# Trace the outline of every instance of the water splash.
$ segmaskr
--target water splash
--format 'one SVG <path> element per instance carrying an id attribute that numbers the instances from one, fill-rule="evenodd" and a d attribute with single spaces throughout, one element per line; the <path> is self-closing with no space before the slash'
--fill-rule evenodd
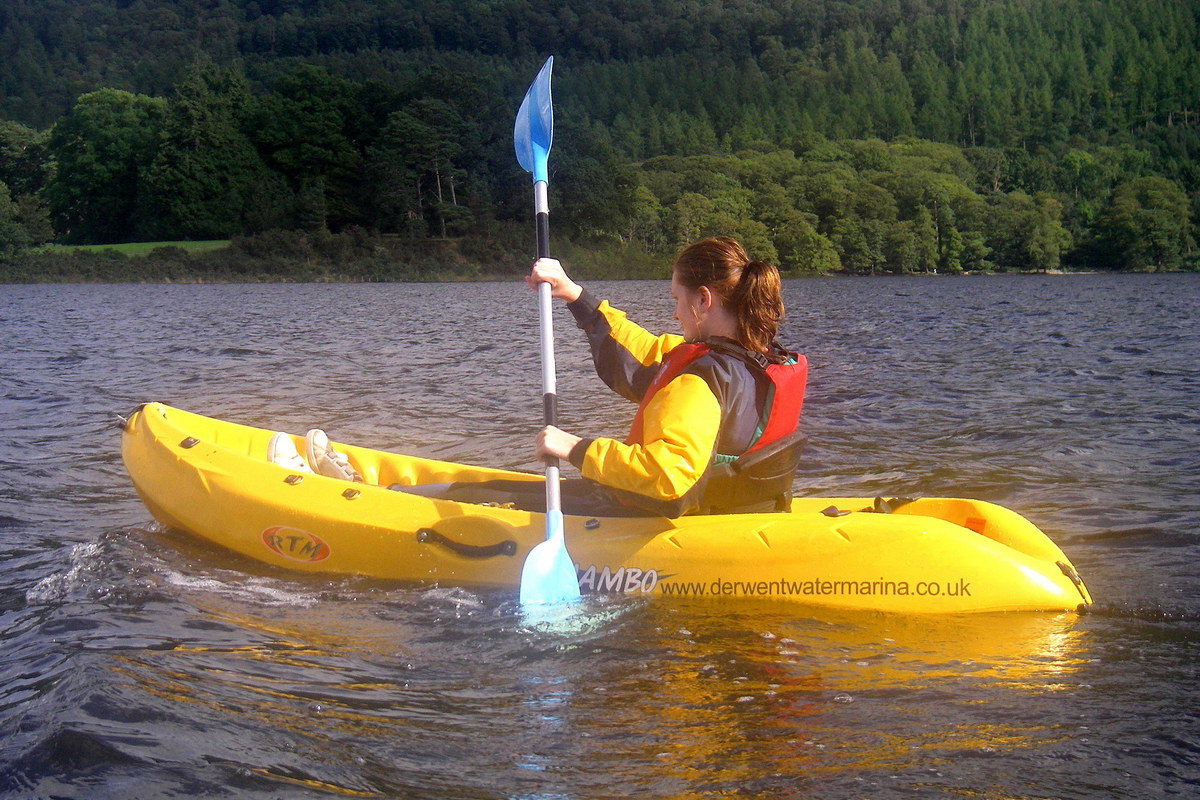
<path id="1" fill-rule="evenodd" d="M 98 566 L 101 550 L 100 544 L 92 542 L 73 545 L 67 558 L 67 570 L 46 576 L 26 592 L 26 601 L 30 604 L 46 605 L 61 601 L 71 593 L 85 585 L 91 570 Z"/>

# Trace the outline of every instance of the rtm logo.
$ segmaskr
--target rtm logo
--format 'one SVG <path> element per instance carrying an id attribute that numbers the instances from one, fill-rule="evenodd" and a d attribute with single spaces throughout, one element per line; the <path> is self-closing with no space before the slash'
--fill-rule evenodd
<path id="1" fill-rule="evenodd" d="M 274 553 L 289 559 L 302 562 L 318 562 L 327 558 L 331 552 L 329 547 L 320 537 L 306 531 L 286 526 L 275 526 L 263 530 L 261 536 L 263 544 Z"/>
<path id="2" fill-rule="evenodd" d="M 621 567 L 612 572 L 608 566 L 602 567 L 599 572 L 594 564 L 579 573 L 579 585 L 581 590 L 593 593 L 650 593 L 656 588 L 660 577 L 656 570 L 643 570 L 631 567 Z"/>

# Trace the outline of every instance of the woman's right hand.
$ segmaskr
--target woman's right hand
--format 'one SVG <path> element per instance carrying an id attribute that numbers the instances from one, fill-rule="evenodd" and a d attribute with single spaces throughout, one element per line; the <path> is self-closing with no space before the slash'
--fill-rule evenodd
<path id="1" fill-rule="evenodd" d="M 580 437 L 565 432 L 555 426 L 546 426 L 538 433 L 535 444 L 535 451 L 538 458 L 545 461 L 547 457 L 553 457 L 565 461 L 569 459 L 572 448 L 581 441 Z"/>
<path id="2" fill-rule="evenodd" d="M 525 278 L 527 284 L 536 292 L 539 283 L 546 283 L 550 284 L 552 296 L 570 302 L 577 300 L 582 292 L 582 287 L 569 278 L 558 259 L 542 258 L 534 262 L 530 275 Z"/>

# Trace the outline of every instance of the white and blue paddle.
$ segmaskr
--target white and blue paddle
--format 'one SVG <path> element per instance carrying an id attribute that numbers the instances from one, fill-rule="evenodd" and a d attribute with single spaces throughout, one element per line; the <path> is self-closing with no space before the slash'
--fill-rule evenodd
<path id="1" fill-rule="evenodd" d="M 557 458 L 548 458 L 546 465 L 546 539 L 530 551 L 523 565 L 519 596 L 521 604 L 551 604 L 572 602 L 581 598 L 576 567 L 566 548 L 559 485 L 559 467 Z M 553 136 L 553 114 L 550 83 L 553 56 L 546 61 L 528 90 L 518 111 L 514 128 L 514 145 L 518 160 L 523 169 L 532 173 L 538 258 L 549 257 L 548 158 Z M 546 425 L 557 425 L 556 376 L 554 353 L 551 286 L 543 281 L 538 287 L 544 418 Z"/>

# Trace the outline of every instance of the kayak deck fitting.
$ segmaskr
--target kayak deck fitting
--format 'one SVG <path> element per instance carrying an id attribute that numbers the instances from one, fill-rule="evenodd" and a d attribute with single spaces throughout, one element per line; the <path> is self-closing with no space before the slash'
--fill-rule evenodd
<path id="1" fill-rule="evenodd" d="M 680 517 L 564 517 L 565 536 L 584 593 L 632 593 L 690 597 L 770 598 L 818 606 L 906 613 L 947 613 L 1026 610 L 1063 611 L 1091 604 L 1091 596 L 1070 561 L 1046 535 L 1019 514 L 994 504 L 970 499 L 934 498 L 879 503 L 873 498 L 794 498 L 790 512 Z M 542 476 L 420 458 L 336 443 L 365 480 L 354 483 L 290 469 L 267 461 L 268 442 L 274 432 L 198 415 L 152 402 L 131 413 L 122 433 L 122 456 L 135 489 L 156 520 L 166 528 L 186 532 L 260 562 L 302 572 L 354 575 L 425 584 L 518 588 L 524 556 L 545 538 L 545 519 L 541 513 L 425 497 L 387 487 L 498 479 L 541 481 Z"/>

